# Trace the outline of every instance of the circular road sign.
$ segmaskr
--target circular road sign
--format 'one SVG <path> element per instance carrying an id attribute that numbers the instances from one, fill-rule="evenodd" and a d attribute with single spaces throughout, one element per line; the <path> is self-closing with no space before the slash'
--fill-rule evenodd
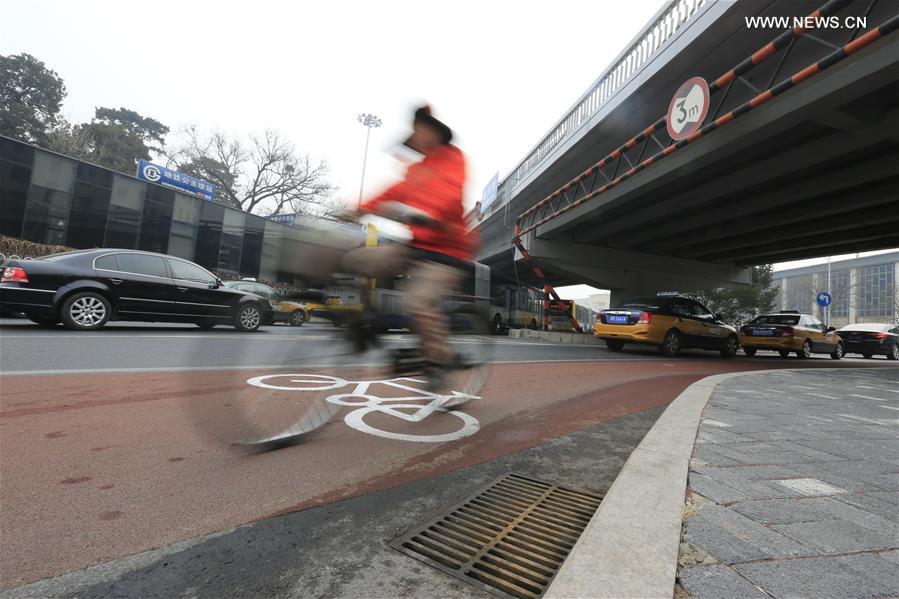
<path id="1" fill-rule="evenodd" d="M 710 94 L 707 82 L 702 77 L 693 77 L 682 84 L 675 94 L 670 102 L 666 118 L 667 124 L 667 130 L 672 139 L 677 140 L 684 139 L 699 129 L 708 112 L 710 101 Z"/>
<path id="2" fill-rule="evenodd" d="M 820 306 L 825 307 L 829 306 L 832 302 L 832 296 L 827 292 L 820 292 L 816 297 L 816 301 Z"/>

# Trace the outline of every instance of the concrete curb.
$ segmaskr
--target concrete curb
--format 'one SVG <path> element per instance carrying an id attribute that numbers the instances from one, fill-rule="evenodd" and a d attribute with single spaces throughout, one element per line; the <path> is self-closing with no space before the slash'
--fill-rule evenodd
<path id="1" fill-rule="evenodd" d="M 509 338 L 533 339 L 540 341 L 546 341 L 554 343 L 567 343 L 578 344 L 597 345 L 601 343 L 599 339 L 588 333 L 569 333 L 553 331 L 538 331 L 527 329 L 509 329 Z"/>
<path id="2" fill-rule="evenodd" d="M 782 369 L 729 373 L 709 376 L 690 385 L 667 408 L 630 456 L 585 530 L 545 594 L 546 599 L 658 597 L 669 599 L 673 596 L 689 465 L 702 412 L 717 385 L 733 377 L 782 371 Z"/>

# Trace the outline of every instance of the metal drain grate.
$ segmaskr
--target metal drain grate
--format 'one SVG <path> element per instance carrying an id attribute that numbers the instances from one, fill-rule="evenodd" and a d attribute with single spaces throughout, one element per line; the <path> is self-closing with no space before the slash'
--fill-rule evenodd
<path id="1" fill-rule="evenodd" d="M 499 596 L 529 599 L 542 596 L 601 502 L 601 497 L 564 488 L 515 474 L 507 474 L 451 508 L 447 514 L 434 519 L 423 527 L 390 542 L 390 546 L 447 573 Z"/>

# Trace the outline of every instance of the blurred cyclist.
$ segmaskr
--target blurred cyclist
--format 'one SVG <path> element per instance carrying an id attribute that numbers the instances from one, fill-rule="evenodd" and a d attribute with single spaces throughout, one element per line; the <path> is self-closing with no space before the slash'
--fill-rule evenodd
<path id="1" fill-rule="evenodd" d="M 463 192 L 465 181 L 465 161 L 461 150 L 450 143 L 453 137 L 451 129 L 432 115 L 430 107 L 425 105 L 414 112 L 413 134 L 403 143 L 422 155 L 422 160 L 409 166 L 404 180 L 359 206 L 358 213 L 388 214 L 391 204 L 400 203 L 427 215 L 426 219 L 413 220 L 410 226 L 412 238 L 406 245 L 396 244 L 361 248 L 351 251 L 344 257 L 342 265 L 346 271 L 374 278 L 383 278 L 406 274 L 409 279 L 405 296 L 406 307 L 421 341 L 422 351 L 427 362 L 429 387 L 434 391 L 442 386 L 453 357 L 452 351 L 447 342 L 449 335 L 447 318 L 440 309 L 440 301 L 460 280 L 473 257 L 474 239 L 463 218 Z"/>

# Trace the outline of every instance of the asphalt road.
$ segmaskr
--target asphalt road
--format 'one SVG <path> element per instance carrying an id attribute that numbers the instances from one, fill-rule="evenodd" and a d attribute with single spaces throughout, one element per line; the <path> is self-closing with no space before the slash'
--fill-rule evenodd
<path id="1" fill-rule="evenodd" d="M 855 361 L 759 359 L 724 360 L 713 353 L 696 352 L 670 360 L 647 350 L 614 354 L 598 346 L 566 346 L 496 338 L 493 372 L 480 396 L 454 414 L 421 408 L 431 401 L 411 385 L 411 406 L 390 411 L 379 404 L 398 400 L 393 388 L 372 387 L 378 409 L 344 408 L 320 432 L 298 445 L 262 454 L 231 446 L 221 434 L 239 420 L 241 401 L 262 391 L 248 382 L 320 354 L 335 340 L 332 326 L 270 327 L 250 336 L 224 328 L 207 332 L 192 327 L 115 324 L 95 334 L 43 329 L 19 321 L 1 321 L 0 326 L 0 506 L 0 531 L 5 549 L 0 555 L 0 590 L 72 572 L 43 591 L 23 589 L 15 595 L 170 596 L 185 592 L 201 596 L 246 595 L 265 562 L 270 564 L 259 589 L 286 584 L 275 596 L 303 596 L 307 590 L 360 589 L 360 572 L 341 550 L 349 545 L 406 581 L 430 580 L 440 592 L 453 590 L 439 575 L 398 555 L 387 558 L 378 542 L 408 526 L 425 511 L 470 493 L 488 478 L 508 469 L 602 494 L 660 410 L 691 382 L 713 373 L 764 368 L 846 366 Z M 289 535 L 300 535 L 309 567 L 327 568 L 325 556 L 342 564 L 341 577 L 308 579 L 272 555 L 290 556 Z M 192 554 L 173 580 L 167 573 L 168 556 L 200 544 L 216 550 Z M 211 579 L 233 580 L 225 575 L 235 560 L 250 572 L 244 586 L 216 586 Z M 151 588 L 126 573 L 145 566 L 158 571 Z M 291 405 L 299 395 L 282 389 L 269 395 Z M 207 545 L 209 535 L 219 535 L 225 545 Z M 388 587 L 400 595 L 415 596 L 414 590 Z M 234 557 L 222 562 L 219 549 Z M 101 585 L 117 580 L 114 591 Z"/>
<path id="2" fill-rule="evenodd" d="M 300 327 L 277 325 L 265 327 L 253 334 L 239 333 L 230 327 L 221 326 L 209 331 L 202 331 L 193 325 L 114 323 L 97 332 L 72 332 L 59 326 L 52 329 L 43 329 L 26 320 L 0 318 L 0 371 L 7 374 L 80 370 L 102 371 L 106 370 L 244 368 L 293 366 L 309 361 L 336 339 L 340 331 L 328 323 L 312 322 Z M 610 352 L 602 345 L 554 344 L 496 336 L 491 360 L 503 363 L 541 361 L 618 360 L 667 360 L 652 348 L 628 347 L 621 353 Z M 687 350 L 678 359 L 719 359 L 716 352 Z M 741 355 L 735 359 L 759 363 L 764 360 L 784 361 L 773 352 L 760 352 L 754 360 Z M 399 344 L 409 341 L 409 335 L 389 334 L 387 342 Z M 812 360 L 828 360 L 826 355 L 816 355 Z M 861 358 L 844 358 L 853 362 Z"/>

